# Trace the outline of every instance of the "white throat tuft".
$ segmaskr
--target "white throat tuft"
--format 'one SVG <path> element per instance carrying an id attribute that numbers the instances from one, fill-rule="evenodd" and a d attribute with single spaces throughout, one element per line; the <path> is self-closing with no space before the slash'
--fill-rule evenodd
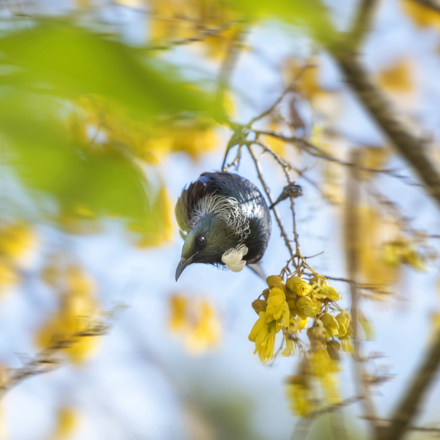
<path id="1" fill-rule="evenodd" d="M 238 272 L 242 270 L 246 264 L 246 261 L 243 260 L 243 256 L 245 256 L 248 252 L 247 246 L 243 244 L 239 244 L 236 248 L 231 248 L 226 251 L 222 256 L 221 260 L 230 270 L 234 272 Z"/>

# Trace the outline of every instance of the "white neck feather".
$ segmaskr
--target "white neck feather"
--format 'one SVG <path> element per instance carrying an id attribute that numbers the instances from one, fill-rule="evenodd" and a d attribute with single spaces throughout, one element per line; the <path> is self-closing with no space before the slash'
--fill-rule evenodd
<path id="1" fill-rule="evenodd" d="M 248 252 L 248 248 L 244 244 L 240 244 L 235 248 L 231 248 L 226 251 L 222 256 L 221 260 L 230 270 L 234 272 L 238 272 L 242 270 L 247 262 L 242 259 Z"/>

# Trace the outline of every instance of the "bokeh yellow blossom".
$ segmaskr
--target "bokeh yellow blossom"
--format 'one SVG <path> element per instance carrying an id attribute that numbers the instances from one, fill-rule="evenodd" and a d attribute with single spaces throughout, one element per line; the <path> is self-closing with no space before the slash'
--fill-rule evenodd
<path id="1" fill-rule="evenodd" d="M 212 348 L 217 347 L 221 339 L 221 322 L 217 312 L 213 304 L 206 299 L 198 298 L 191 298 L 178 294 L 170 296 L 169 309 L 170 307 L 170 316 L 168 326 L 171 333 L 183 339 L 186 349 L 189 353 L 194 355 L 203 353 Z"/>
<path id="2" fill-rule="evenodd" d="M 78 424 L 79 415 L 77 411 L 72 407 L 64 406 L 59 409 L 56 415 L 56 425 L 53 433 L 50 438 L 54 440 L 66 440 L 70 438 L 75 430 Z"/>
<path id="3" fill-rule="evenodd" d="M 412 20 L 416 25 L 418 27 L 422 28 L 435 27 L 440 30 L 440 18 L 438 12 L 433 9 L 427 5 L 411 0 L 403 0 L 401 4 L 404 11 Z"/>
<path id="4" fill-rule="evenodd" d="M 83 269 L 76 265 L 70 265 L 63 274 L 65 279 L 62 285 L 64 290 L 56 292 L 59 294 L 59 305 L 58 309 L 42 326 L 37 332 L 35 340 L 36 344 L 41 350 L 50 347 L 60 341 L 66 344 L 63 351 L 71 362 L 79 364 L 85 361 L 91 354 L 94 350 L 97 344 L 97 338 L 90 336 L 84 336 L 79 333 L 86 331 L 97 316 L 98 310 L 98 303 L 94 293 L 96 289 L 95 284 L 89 275 L 84 272 Z"/>
<path id="5" fill-rule="evenodd" d="M 0 226 L 0 255 L 13 260 L 18 260 L 26 256 L 29 252 L 36 244 L 37 238 L 30 225 L 24 221 L 19 220 L 14 222 L 8 223 Z"/>

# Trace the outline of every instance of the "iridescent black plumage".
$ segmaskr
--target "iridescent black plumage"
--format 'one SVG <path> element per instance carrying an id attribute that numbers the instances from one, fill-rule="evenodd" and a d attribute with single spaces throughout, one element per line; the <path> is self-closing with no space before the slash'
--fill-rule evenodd
<path id="1" fill-rule="evenodd" d="M 257 263 L 262 257 L 266 248 L 271 229 L 271 221 L 269 211 L 265 201 L 256 186 L 241 176 L 225 172 L 217 172 L 213 173 L 202 173 L 198 180 L 192 183 L 183 192 L 177 203 L 175 211 L 177 220 L 181 230 L 188 233 L 182 254 L 182 260 L 186 264 L 176 275 L 176 279 L 187 265 L 196 262 L 214 264 L 223 264 L 222 257 L 224 252 L 241 244 L 245 245 L 249 251 L 242 257 L 246 264 Z M 209 234 L 208 242 L 203 248 L 197 244 L 195 234 L 198 229 L 203 230 L 204 235 Z M 238 214 L 239 218 L 232 228 L 230 222 L 225 222 L 225 218 L 235 218 Z M 210 209 L 201 210 L 201 206 L 205 206 L 209 200 L 215 202 L 208 205 Z M 205 221 L 204 227 L 199 225 Z M 225 203 L 232 200 L 233 204 Z M 230 209 L 230 214 L 226 211 Z M 187 243 L 188 239 L 192 243 Z"/>

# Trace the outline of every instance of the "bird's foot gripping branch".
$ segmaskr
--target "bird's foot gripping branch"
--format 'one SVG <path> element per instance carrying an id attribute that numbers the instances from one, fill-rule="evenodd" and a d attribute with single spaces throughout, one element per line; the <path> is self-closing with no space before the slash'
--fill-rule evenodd
<path id="1" fill-rule="evenodd" d="M 255 343 L 255 351 L 263 364 L 274 358 L 275 341 L 278 333 L 282 333 L 282 343 L 276 355 L 282 350 L 282 356 L 292 356 L 298 348 L 302 357 L 297 374 L 287 379 L 287 395 L 295 413 L 304 417 L 318 409 L 320 400 L 326 404 L 335 404 L 340 400 L 337 383 L 337 377 L 340 349 L 348 353 L 353 351 L 350 341 L 353 333 L 350 315 L 336 304 L 341 297 L 335 288 L 328 285 L 325 278 L 317 274 L 307 275 L 298 270 L 284 280 L 281 276 L 272 275 L 267 278 L 268 287 L 252 305 L 259 317 L 249 335 L 249 340 Z M 307 333 L 308 346 L 301 338 L 302 333 Z M 317 396 L 317 390 L 322 390 L 322 396 Z M 306 329 L 310 319 L 314 323 Z"/>

